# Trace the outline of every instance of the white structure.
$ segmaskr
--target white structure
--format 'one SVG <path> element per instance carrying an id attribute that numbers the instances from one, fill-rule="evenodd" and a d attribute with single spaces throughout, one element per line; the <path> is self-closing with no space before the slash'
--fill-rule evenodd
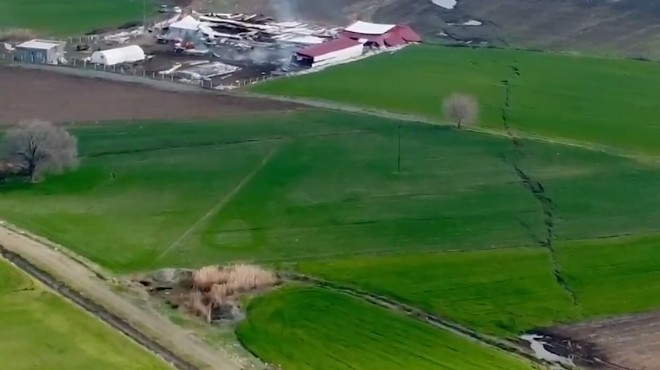
<path id="1" fill-rule="evenodd" d="M 145 59 L 145 54 L 141 47 L 136 45 L 132 45 L 124 47 L 98 51 L 94 52 L 91 57 L 91 63 L 107 65 L 110 66 L 124 63 L 128 63 L 142 61 Z"/>
<path id="2" fill-rule="evenodd" d="M 311 67 L 350 59 L 358 57 L 362 55 L 364 51 L 364 47 L 362 43 L 348 38 L 339 38 L 320 44 L 308 47 L 299 51 L 294 54 L 294 59 L 296 63 Z"/>
<path id="3" fill-rule="evenodd" d="M 381 35 L 386 33 L 393 29 L 397 25 L 385 24 L 379 24 L 360 21 L 357 21 L 345 29 L 345 31 L 358 34 L 373 35 Z"/>
<path id="4" fill-rule="evenodd" d="M 16 45 L 14 59 L 22 62 L 42 64 L 57 64 L 64 56 L 64 51 L 65 43 L 59 41 L 35 39 Z"/>
<path id="5" fill-rule="evenodd" d="M 189 15 L 180 20 L 169 25 L 169 30 L 165 38 L 171 39 L 191 37 L 198 33 L 202 22 L 200 22 L 191 16 Z"/>

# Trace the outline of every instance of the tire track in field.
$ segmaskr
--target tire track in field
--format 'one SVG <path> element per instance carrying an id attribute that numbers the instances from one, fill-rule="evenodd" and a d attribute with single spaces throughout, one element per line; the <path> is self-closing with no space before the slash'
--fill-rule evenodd
<path id="1" fill-rule="evenodd" d="M 210 209 L 190 227 L 178 238 L 167 247 L 164 251 L 160 253 L 156 259 L 158 261 L 178 247 L 188 237 L 203 223 L 211 217 L 221 211 L 251 180 L 254 176 L 268 164 L 279 150 L 280 146 L 277 146 L 272 149 L 269 152 L 255 168 L 247 175 L 224 197 Z"/>
<path id="2" fill-rule="evenodd" d="M 535 199 L 538 203 L 543 216 L 543 223 L 545 227 L 544 235 L 540 236 L 536 235 L 529 224 L 521 220 L 520 223 L 528 232 L 531 238 L 542 247 L 547 248 L 551 256 L 552 272 L 558 285 L 571 297 L 573 305 L 578 306 L 579 302 L 578 298 L 574 290 L 570 286 L 564 276 L 555 247 L 554 242 L 556 238 L 555 225 L 556 205 L 553 200 L 548 194 L 543 184 L 522 167 L 521 161 L 525 154 L 525 147 L 523 141 L 515 133 L 509 123 L 509 118 L 511 106 L 511 90 L 513 84 L 521 74 L 519 67 L 515 64 L 510 67 L 513 73 L 511 78 L 503 80 L 504 90 L 504 102 L 502 110 L 502 117 L 503 127 L 505 132 L 511 140 L 513 147 L 507 160 L 512 166 L 514 171 L 520 182 L 524 187 Z"/>
<path id="3" fill-rule="evenodd" d="M 221 141 L 205 141 L 187 144 L 173 144 L 162 146 L 156 146 L 149 148 L 135 149 L 113 150 L 95 152 L 85 155 L 86 158 L 96 158 L 116 155 L 135 154 L 181 149 L 211 147 L 259 143 L 273 141 L 278 141 L 296 138 L 319 138 L 334 137 L 348 135 L 355 135 L 372 132 L 369 130 L 346 130 L 345 131 L 327 132 L 302 134 L 298 135 L 282 135 L 262 137 L 240 139 Z"/>

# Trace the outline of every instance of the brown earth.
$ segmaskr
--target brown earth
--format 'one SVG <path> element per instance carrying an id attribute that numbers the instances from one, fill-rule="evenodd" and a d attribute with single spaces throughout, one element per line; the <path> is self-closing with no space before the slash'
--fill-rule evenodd
<path id="1" fill-rule="evenodd" d="M 655 370 L 660 370 L 660 312 L 654 312 L 645 314 L 631 315 L 558 327 L 542 333 L 551 337 L 552 351 L 562 355 L 572 354 L 581 359 L 581 363 L 592 367 L 606 369 Z"/>
<path id="2" fill-rule="evenodd" d="M 12 124 L 21 120 L 38 118 L 56 122 L 91 122 L 112 120 L 177 119 L 212 118 L 232 116 L 249 113 L 279 111 L 295 109 L 297 105 L 289 103 L 266 100 L 200 93 L 165 91 L 150 88 L 143 85 L 72 76 L 49 72 L 8 67 L 0 67 L 0 124 Z"/>

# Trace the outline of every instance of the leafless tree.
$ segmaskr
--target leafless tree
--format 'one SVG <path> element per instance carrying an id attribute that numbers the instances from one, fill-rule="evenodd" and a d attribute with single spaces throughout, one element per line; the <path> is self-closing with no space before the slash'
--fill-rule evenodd
<path id="1" fill-rule="evenodd" d="M 469 125 L 475 123 L 478 116 L 478 103 L 476 99 L 469 95 L 454 93 L 443 100 L 443 111 L 446 119 L 456 123 L 458 129 L 461 129 L 463 125 Z"/>
<path id="2" fill-rule="evenodd" d="M 8 162 L 19 168 L 33 181 L 48 173 L 58 173 L 66 169 L 75 167 L 78 163 L 77 142 L 76 138 L 67 132 L 64 128 L 58 127 L 49 122 L 41 120 L 32 120 L 22 122 L 16 127 L 5 133 L 3 146 Z"/>

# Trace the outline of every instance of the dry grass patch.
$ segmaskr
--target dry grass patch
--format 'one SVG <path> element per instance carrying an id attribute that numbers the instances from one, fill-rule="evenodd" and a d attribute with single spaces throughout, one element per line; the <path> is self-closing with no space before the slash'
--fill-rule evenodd
<path id="1" fill-rule="evenodd" d="M 0 30 L 0 42 L 6 42 L 13 41 L 11 42 L 21 41 L 25 41 L 36 38 L 36 34 L 33 30 L 25 28 L 10 28 L 8 29 Z"/>
<path id="2" fill-rule="evenodd" d="M 175 308 L 181 308 L 195 316 L 203 318 L 209 323 L 215 320 L 236 316 L 235 312 L 239 307 L 238 301 L 241 296 L 260 291 L 277 285 L 279 281 L 277 275 L 273 272 L 254 265 L 241 264 L 226 266 L 213 265 L 203 267 L 190 273 L 185 277 L 175 282 L 172 287 L 158 287 L 155 291 L 161 291 L 168 304 Z"/>

